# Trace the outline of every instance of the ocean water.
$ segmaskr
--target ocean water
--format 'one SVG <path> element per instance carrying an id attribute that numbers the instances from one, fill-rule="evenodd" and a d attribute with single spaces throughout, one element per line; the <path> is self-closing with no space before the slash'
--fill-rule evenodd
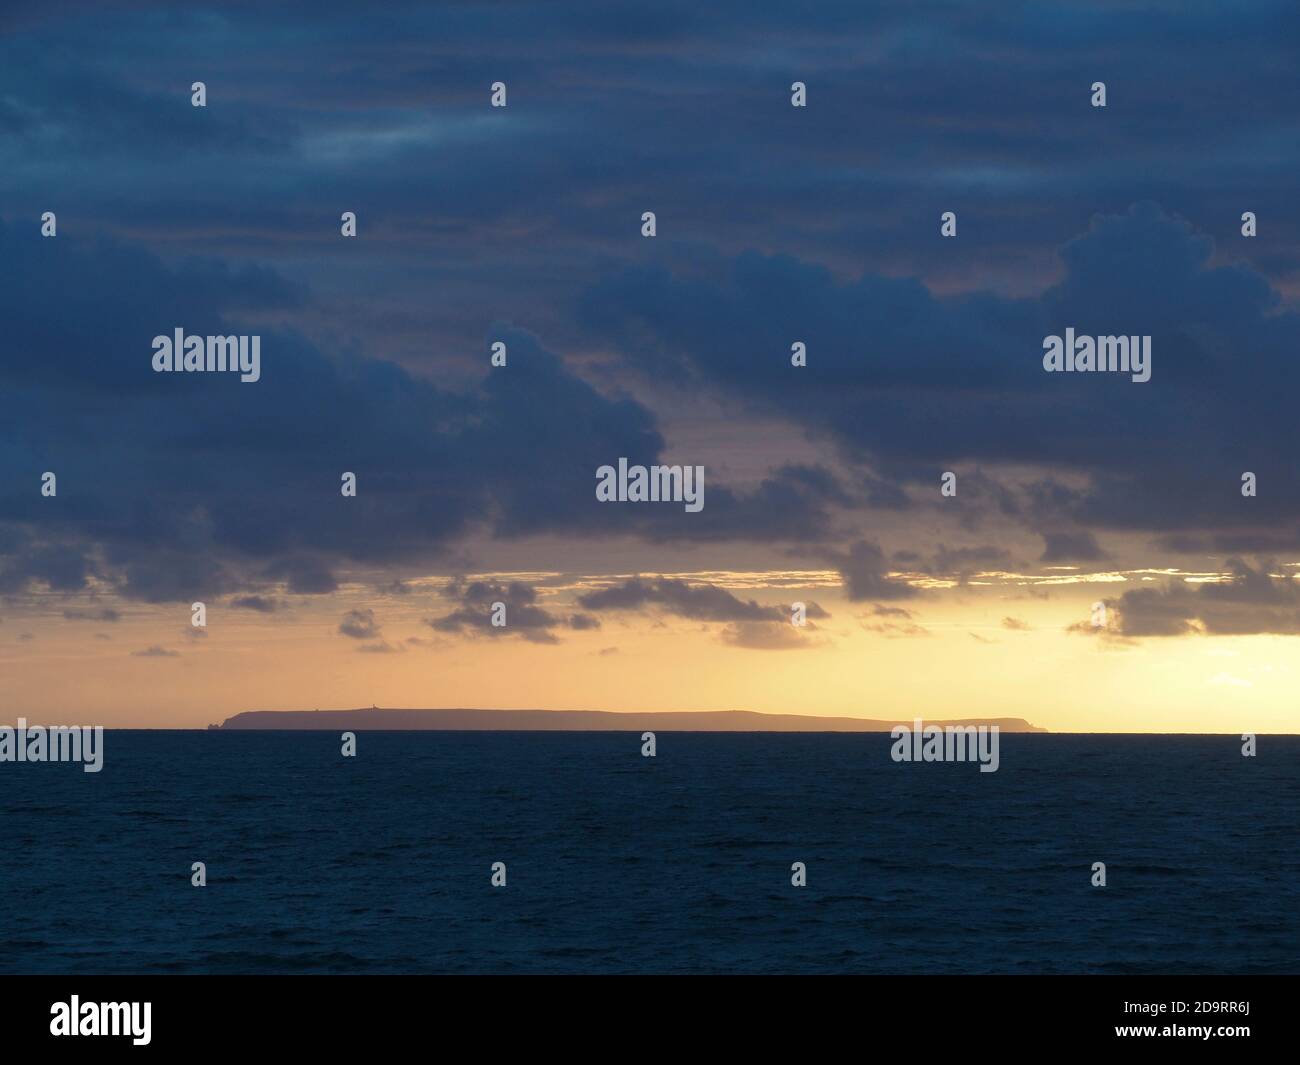
<path id="1" fill-rule="evenodd" d="M 96 775 L 67 764 L 0 764 L 0 972 L 583 973 L 1271 973 L 1300 971 L 1300 737 L 1260 737 L 1258 757 L 1242 758 L 1237 737 L 1002 735 L 1000 771 L 982 775 L 975 764 L 897 764 L 887 734 L 658 734 L 658 757 L 641 758 L 639 735 L 630 733 L 358 733 L 358 757 L 342 758 L 338 733 L 106 732 L 105 767 Z M 807 888 L 791 887 L 791 863 L 807 864 Z M 190 886 L 194 861 L 206 862 L 208 886 Z M 490 886 L 490 866 L 506 862 L 506 887 Z M 1089 884 L 1095 860 L 1107 865 L 1107 887 Z"/>

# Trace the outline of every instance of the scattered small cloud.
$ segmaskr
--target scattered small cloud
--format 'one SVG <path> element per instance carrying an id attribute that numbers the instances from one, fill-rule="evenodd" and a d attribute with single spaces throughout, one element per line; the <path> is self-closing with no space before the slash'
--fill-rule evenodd
<path id="1" fill-rule="evenodd" d="M 732 646 L 760 650 L 794 650 L 817 646 L 817 641 L 801 634 L 799 629 L 788 623 L 774 624 L 770 622 L 739 621 L 726 625 L 718 636 L 721 641 Z"/>
<path id="2" fill-rule="evenodd" d="M 894 617 L 898 617 L 910 620 L 913 616 L 912 612 L 902 608 L 885 606 L 877 603 L 872 612 L 873 616 Z"/>
<path id="3" fill-rule="evenodd" d="M 859 617 L 859 624 L 864 631 L 876 633 L 891 638 L 928 637 L 932 635 L 930 631 L 922 625 L 910 620 L 872 622 Z"/>
<path id="4" fill-rule="evenodd" d="M 267 614 L 276 612 L 281 604 L 275 599 L 258 595 L 244 595 L 230 600 L 229 604 L 232 608 L 252 611 Z"/>
<path id="5" fill-rule="evenodd" d="M 359 608 L 346 611 L 338 627 L 339 633 L 350 638 L 361 640 L 376 639 L 379 635 L 382 627 L 376 623 L 373 610 L 369 608 Z"/>
<path id="6" fill-rule="evenodd" d="M 70 620 L 81 620 L 98 621 L 108 623 L 117 623 L 122 616 L 118 610 L 110 608 L 102 608 L 97 610 L 69 609 L 63 611 L 63 618 Z"/>
<path id="7" fill-rule="evenodd" d="M 551 630 L 566 623 L 563 619 L 538 606 L 536 589 L 522 582 L 466 581 L 458 578 L 448 589 L 450 596 L 459 602 L 458 608 L 443 617 L 426 619 L 426 623 L 436 631 L 498 637 L 517 636 L 529 642 L 544 644 L 556 644 L 560 642 Z M 493 616 L 501 616 L 497 604 L 503 604 L 505 625 L 493 625 Z"/>

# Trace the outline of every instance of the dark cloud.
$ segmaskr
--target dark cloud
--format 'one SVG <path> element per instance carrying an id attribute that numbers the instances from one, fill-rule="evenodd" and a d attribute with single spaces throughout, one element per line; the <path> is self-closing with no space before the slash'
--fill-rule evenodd
<path id="1" fill-rule="evenodd" d="M 1086 531 L 1042 533 L 1045 547 L 1039 561 L 1045 563 L 1066 563 L 1099 561 L 1107 557 L 1105 552 L 1100 548 L 1092 534 Z"/>
<path id="2" fill-rule="evenodd" d="M 459 579 L 448 588 L 448 595 L 459 602 L 458 608 L 445 616 L 425 620 L 436 631 L 495 636 L 518 636 L 530 642 L 552 644 L 560 642 L 552 630 L 565 624 L 562 618 L 538 606 L 536 589 L 521 582 L 464 581 Z M 494 626 L 492 622 L 496 603 L 504 604 L 504 624 Z M 577 628 L 590 628 L 584 619 Z"/>
<path id="3" fill-rule="evenodd" d="M 599 504 L 594 495 L 595 470 L 620 457 L 653 464 L 664 444 L 649 410 L 629 398 L 606 398 L 524 331 L 503 329 L 511 364 L 454 393 L 377 358 L 327 356 L 298 334 L 238 320 L 249 287 L 266 282 L 269 301 L 284 303 L 272 276 L 259 272 L 246 277 L 214 268 L 189 273 L 112 242 L 45 241 L 6 230 L 0 237 L 0 313 L 14 330 L 0 357 L 3 404 L 12 429 L 41 460 L 39 469 L 8 466 L 9 480 L 0 483 L 0 526 L 9 555 L 0 560 L 0 591 L 18 592 L 37 580 L 56 590 L 79 591 L 93 575 L 103 576 L 125 597 L 165 603 L 239 592 L 270 580 L 283 581 L 291 594 L 316 595 L 335 592 L 342 566 L 436 559 L 458 537 L 479 526 L 504 539 L 552 533 L 582 536 L 637 535 L 653 540 L 803 539 L 825 535 L 831 508 L 850 500 L 831 473 L 816 467 L 786 464 L 744 492 L 706 476 L 705 510 L 689 515 L 677 507 Z M 150 338 L 179 324 L 192 334 L 261 334 L 263 379 L 249 385 L 224 376 L 153 374 Z M 46 466 L 59 471 L 60 496 L 43 501 L 34 486 Z M 358 474 L 358 496 L 349 499 L 338 492 L 343 470 Z"/>
<path id="4" fill-rule="evenodd" d="M 1223 210 L 1223 189 L 1244 189 L 1278 235 L 1260 251 L 1287 270 L 1297 241 L 1286 179 L 1298 160 L 1289 127 L 1300 99 L 1287 48 L 1300 30 L 1293 5 L 1260 0 L 1228 7 L 1169 3 L 1048 5 L 1042 17 L 1022 5 L 943 4 L 941 19 L 928 5 L 823 3 L 806 10 L 769 0 L 738 7 L 668 1 L 641 12 L 580 0 L 514 9 L 503 25 L 499 5 L 386 5 L 384 18 L 358 23 L 355 7 L 334 3 L 224 6 L 218 31 L 226 62 L 208 76 L 211 104 L 201 111 L 187 106 L 194 72 L 214 69 L 209 14 L 134 3 L 113 9 L 26 4 L 13 17 L 0 74 L 0 150 L 24 162 L 26 196 L 83 204 L 88 216 L 206 244 L 271 232 L 266 252 L 302 256 L 312 227 L 337 216 L 341 200 L 360 206 L 366 237 L 390 244 L 378 265 L 413 292 L 422 280 L 393 266 L 461 258 L 457 273 L 503 277 L 516 302 L 529 278 L 534 305 L 565 291 L 571 277 L 623 251 L 616 238 L 657 194 L 664 230 L 727 248 L 766 245 L 897 274 L 1024 279 L 1052 266 L 1045 249 L 1066 240 L 1093 207 L 1156 197 L 1218 220 L 1216 236 L 1233 233 L 1236 211 Z M 502 69 L 513 95 L 510 109 L 487 110 L 486 68 Z M 1112 71 L 1112 106 L 1099 114 L 1087 107 L 1088 88 L 1100 71 Z M 466 316 L 480 322 L 499 303 L 479 284 L 465 295 Z M 961 234 L 954 243 L 938 238 L 938 210 L 957 209 Z M 789 83 L 797 75 L 810 83 L 810 107 L 789 107 Z M 89 185 L 66 162 L 74 147 L 96 170 Z M 276 62 L 292 38 L 298 63 Z M 774 165 L 773 144 L 798 166 Z"/>
<path id="5" fill-rule="evenodd" d="M 376 623 L 373 610 L 366 608 L 349 610 L 344 616 L 338 627 L 339 633 L 352 638 L 364 640 L 377 638 L 381 627 Z"/>
<path id="6" fill-rule="evenodd" d="M 1096 627 L 1085 621 L 1070 626 L 1070 631 L 1104 637 L 1130 638 L 1180 636 L 1198 633 L 1217 636 L 1263 634 L 1300 635 L 1300 592 L 1294 578 L 1272 572 L 1274 564 L 1265 561 L 1254 568 L 1238 557 L 1227 561 L 1223 581 L 1193 585 L 1175 580 L 1160 586 L 1131 589 L 1115 599 L 1104 600 L 1109 612 L 1106 627 Z"/>
<path id="7" fill-rule="evenodd" d="M 39 582 L 54 592 L 78 592 L 87 586 L 89 577 L 96 573 L 96 567 L 84 548 L 60 544 L 48 546 L 24 546 L 9 560 L 0 560 L 0 594 L 11 594 L 23 592 L 33 582 Z"/>
<path id="8" fill-rule="evenodd" d="M 265 576 L 286 580 L 288 591 L 296 594 L 311 595 L 328 594 L 337 590 L 338 584 L 336 578 L 327 565 L 317 558 L 298 557 L 278 561 L 267 567 L 264 572 Z"/>
<path id="9" fill-rule="evenodd" d="M 774 624 L 769 622 L 740 621 L 725 625 L 718 637 L 723 643 L 733 646 L 758 650 L 792 650 L 817 646 L 808 636 L 801 634 L 800 630 L 787 622 L 783 624 Z"/>
<path id="10" fill-rule="evenodd" d="M 256 595 L 247 595 L 232 598 L 229 604 L 232 608 L 252 611 L 267 614 L 276 612 L 280 605 L 275 599 Z"/>
<path id="11" fill-rule="evenodd" d="M 1094 4 L 1028 17 L 1022 5 L 945 4 L 943 20 L 909 3 L 713 6 L 671 0 L 637 12 L 571 0 L 533 9 L 463 4 L 448 12 L 402 1 L 366 21 L 345 3 L 236 5 L 219 16 L 223 63 L 212 65 L 212 16 L 158 6 L 23 5 L 8 11 L 0 55 L 0 152 L 9 176 L 0 254 L 0 594 L 82 591 L 94 581 L 149 603 L 258 592 L 270 578 L 297 595 L 332 594 L 351 568 L 447 564 L 449 549 L 464 538 L 636 538 L 656 544 L 799 543 L 834 549 L 854 599 L 910 596 L 866 544 L 846 547 L 838 510 L 865 507 L 907 523 L 917 561 L 934 553 L 923 500 L 940 472 L 967 460 L 992 472 L 961 472 L 950 521 L 1003 517 L 1029 530 L 1147 531 L 1173 549 L 1281 553 L 1300 524 L 1300 471 L 1295 470 L 1298 316 L 1280 294 L 1300 279 L 1300 219 L 1290 207 L 1300 148 L 1291 133 L 1300 92 L 1290 59 L 1300 22 L 1296 5 Z M 676 413 L 663 388 L 715 403 L 768 472 L 740 486 L 706 469 L 706 509 L 597 504 L 591 487 L 597 465 L 657 460 Z M 1041 373 L 1041 338 L 1064 327 L 1154 335 L 1152 383 Z M 194 333 L 262 334 L 264 378 L 257 384 L 148 372 L 149 339 L 178 325 Z M 776 420 L 814 443 L 827 465 L 793 463 L 762 429 Z M 506 71 L 512 106 L 497 114 L 487 107 L 487 67 Z M 486 325 L 510 347 L 508 368 L 486 372 Z M 1111 69 L 1112 108 L 1093 113 L 1086 87 Z M 661 237 L 641 241 L 635 224 L 649 203 L 659 212 Z M 1036 469 L 1037 483 L 1014 488 L 997 480 L 1003 466 Z M 336 229 L 342 207 L 359 212 L 362 237 L 344 242 Z M 60 496 L 43 500 L 34 488 L 43 469 L 59 472 Z M 1260 237 L 1243 240 L 1237 217 L 1246 206 L 1260 214 Z M 207 73 L 209 108 L 189 107 L 189 83 Z M 959 213 L 957 240 L 938 237 L 938 211 Z M 788 106 L 793 77 L 809 81 L 810 107 Z M 36 219 L 57 208 L 59 237 L 40 239 Z M 1093 559 L 1049 540 L 1044 561 Z M 1242 470 L 1260 474 L 1259 498 L 1239 496 Z M 788 365 L 794 338 L 808 343 L 808 367 Z M 342 471 L 358 473 L 359 496 L 338 495 Z M 981 559 L 943 559 L 958 575 Z"/>
<path id="12" fill-rule="evenodd" d="M 115 623 L 121 619 L 121 613 L 117 610 L 110 608 L 101 608 L 96 610 L 68 609 L 63 611 L 63 618 L 71 620 L 88 620 Z"/>
<path id="13" fill-rule="evenodd" d="M 764 650 L 795 649 L 816 646 L 808 634 L 817 630 L 812 619 L 825 619 L 831 615 L 815 602 L 804 603 L 805 626 L 793 626 L 791 605 L 765 606 L 754 600 L 743 600 L 726 589 L 707 583 L 692 583 L 678 579 L 661 577 L 656 579 L 632 578 L 579 597 L 579 602 L 588 609 L 600 611 L 652 611 L 704 622 L 729 622 L 717 634 L 719 641 L 732 646 Z"/>
<path id="14" fill-rule="evenodd" d="M 851 545 L 847 553 L 836 553 L 830 556 L 840 572 L 848 597 L 851 601 L 872 600 L 888 600 L 913 597 L 917 594 L 916 589 L 905 582 L 888 576 L 889 568 L 881 548 L 876 543 L 860 540 Z"/>
<path id="15" fill-rule="evenodd" d="M 1300 529 L 1295 530 L 1267 530 L 1221 533 L 1210 535 L 1184 534 L 1178 533 L 1157 537 L 1154 542 L 1158 550 L 1182 554 L 1194 554 L 1218 556 L 1248 554 L 1264 554 L 1294 551 L 1300 551 Z"/>
<path id="16" fill-rule="evenodd" d="M 1300 383 L 1300 372 L 1291 354 L 1300 340 L 1300 319 L 1258 271 L 1242 263 L 1218 264 L 1212 239 L 1153 204 L 1140 204 L 1120 214 L 1097 216 L 1086 233 L 1061 246 L 1062 280 L 1033 298 L 1014 299 L 990 294 L 939 296 L 915 280 L 866 274 L 846 282 L 824 267 L 787 256 L 745 252 L 713 268 L 689 274 L 658 265 L 632 267 L 593 286 L 582 310 L 592 330 L 621 345 L 647 374 L 672 374 L 741 399 L 756 416 L 785 418 L 836 444 L 846 458 L 869 461 L 884 476 L 932 488 L 937 472 L 960 460 L 1049 468 L 1087 478 L 1086 488 L 1069 488 L 1047 476 L 1018 500 L 1004 491 L 988 500 L 1003 515 L 1027 508 L 1035 521 L 1076 527 L 1080 538 L 1094 528 L 1244 532 L 1300 518 L 1300 472 L 1280 458 L 1300 437 L 1290 398 Z M 1049 374 L 1042 372 L 1042 339 L 1070 326 L 1081 335 L 1152 335 L 1152 380 L 1140 385 L 1119 374 Z M 809 366 L 792 369 L 773 339 L 793 335 L 809 343 Z M 1246 500 L 1238 492 L 1242 470 L 1253 470 L 1270 491 Z M 1052 534 L 1063 550 L 1048 557 L 1100 557 L 1087 546 Z"/>
<path id="17" fill-rule="evenodd" d="M 227 569 L 197 545 L 189 552 L 171 549 L 159 549 L 147 538 L 134 543 L 124 540 L 109 544 L 107 552 L 110 562 L 117 564 L 117 592 L 127 598 L 143 600 L 150 603 L 183 602 L 216 598 L 230 590 L 237 582 Z"/>
<path id="18" fill-rule="evenodd" d="M 1271 605 L 1294 605 L 1297 601 L 1297 586 L 1294 578 L 1284 576 L 1280 578 L 1274 575 L 1277 568 L 1275 560 L 1264 560 L 1254 569 L 1240 557 L 1226 559 L 1224 567 L 1230 579 L 1220 583 L 1207 583 L 1199 586 L 1198 593 L 1203 599 L 1220 602 Z"/>
<path id="19" fill-rule="evenodd" d="M 891 607 L 877 604 L 871 612 L 873 616 L 898 617 L 909 621 L 913 617 L 912 612 L 900 607 Z"/>
<path id="20" fill-rule="evenodd" d="M 940 542 L 930 571 L 937 575 L 954 576 L 964 579 L 969 574 L 996 567 L 1004 566 L 1010 559 L 1010 554 L 1006 549 L 992 545 L 982 545 L 973 547 L 949 548 Z"/>
<path id="21" fill-rule="evenodd" d="M 0 261 L 0 310 L 13 332 L 0 357 L 6 420 L 41 462 L 39 468 L 15 469 L 0 487 L 0 528 L 6 529 L 0 588 L 18 590 L 35 579 L 57 590 L 79 590 L 95 571 L 88 548 L 98 542 L 123 594 L 155 602 L 229 591 L 249 558 L 266 557 L 263 572 L 298 594 L 324 594 L 338 587 L 329 561 L 420 556 L 496 508 L 503 534 L 574 527 L 591 508 L 595 468 L 620 453 L 655 456 L 661 444 L 647 412 L 630 401 L 607 402 L 523 334 L 510 334 L 515 362 L 508 374 L 486 379 L 484 391 L 454 396 L 376 359 L 331 360 L 296 335 L 227 319 L 246 303 L 249 286 L 278 283 L 263 271 L 239 280 L 216 268 L 190 273 L 110 242 L 88 245 L 61 237 L 45 242 L 0 227 L 7 254 Z M 209 375 L 152 374 L 150 338 L 179 324 L 192 333 L 262 333 L 263 378 L 252 385 Z M 60 474 L 59 497 L 39 497 L 39 473 L 49 467 Z M 359 473 L 359 498 L 342 498 L 337 487 L 343 469 Z M 63 533 L 71 542 L 31 546 L 30 530 L 38 525 L 44 538 Z M 228 442 L 237 439 L 241 461 L 232 461 Z"/>
<path id="22" fill-rule="evenodd" d="M 764 606 L 753 600 L 742 600 L 725 589 L 706 583 L 692 584 L 682 580 L 662 577 L 657 579 L 632 578 L 606 588 L 579 596 L 580 604 L 591 610 L 618 610 L 631 611 L 655 608 L 680 617 L 706 621 L 764 622 L 789 622 L 791 614 L 788 606 Z M 805 615 L 810 618 L 824 618 L 829 616 L 817 603 L 808 603 Z"/>

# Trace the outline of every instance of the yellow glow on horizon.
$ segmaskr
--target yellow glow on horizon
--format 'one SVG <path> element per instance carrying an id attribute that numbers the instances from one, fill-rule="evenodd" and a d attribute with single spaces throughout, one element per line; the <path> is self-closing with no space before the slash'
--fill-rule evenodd
<path id="1" fill-rule="evenodd" d="M 36 611 L 18 623 L 11 614 L 0 636 L 0 692 L 6 717 L 123 727 L 201 727 L 247 709 L 301 709 L 367 706 L 598 709 L 617 711 L 747 709 L 761 712 L 888 719 L 1018 717 L 1055 732 L 1300 732 L 1295 686 L 1300 637 L 1183 635 L 1123 642 L 1065 630 L 1086 618 L 1094 592 L 1087 581 L 1035 591 L 1012 580 L 959 586 L 879 603 L 850 603 L 815 570 L 800 591 L 792 574 L 759 588 L 754 574 L 727 575 L 735 594 L 771 605 L 802 599 L 821 603 L 833 615 L 798 634 L 799 649 L 755 649 L 728 642 L 745 634 L 727 623 L 692 620 L 665 613 L 602 615 L 598 631 L 556 630 L 558 645 L 531 644 L 516 636 L 465 636 L 435 632 L 424 620 L 449 612 L 449 602 L 433 590 L 384 597 L 358 584 L 322 599 L 299 598 L 286 612 L 266 615 L 211 605 L 206 637 L 188 635 L 188 607 L 123 604 L 117 624 L 67 620 L 55 609 Z M 554 574 L 541 602 L 558 616 L 574 609 L 573 598 L 601 581 Z M 378 641 L 353 641 L 337 632 L 341 613 L 357 606 L 371 606 L 383 628 Z M 155 645 L 169 654 L 139 655 Z"/>

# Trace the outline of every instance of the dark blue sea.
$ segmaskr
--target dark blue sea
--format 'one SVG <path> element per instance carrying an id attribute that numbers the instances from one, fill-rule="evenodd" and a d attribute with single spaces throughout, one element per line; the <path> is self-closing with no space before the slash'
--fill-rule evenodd
<path id="1" fill-rule="evenodd" d="M 1238 737 L 1002 735 L 999 771 L 981 775 L 976 764 L 893 763 L 887 734 L 659 734 L 657 758 L 642 758 L 639 733 L 360 733 L 357 758 L 341 758 L 338 732 L 106 732 L 105 765 L 97 775 L 70 764 L 0 764 L 0 971 L 22 973 L 1272 973 L 1300 971 L 1300 737 L 1260 737 L 1257 757 L 1242 758 Z M 207 887 L 191 887 L 191 864 L 206 863 Z M 491 865 L 506 862 L 506 887 L 490 886 Z M 1092 887 L 1092 863 L 1106 863 L 1107 887 Z M 790 885 L 795 861 L 807 865 L 807 887 Z"/>

